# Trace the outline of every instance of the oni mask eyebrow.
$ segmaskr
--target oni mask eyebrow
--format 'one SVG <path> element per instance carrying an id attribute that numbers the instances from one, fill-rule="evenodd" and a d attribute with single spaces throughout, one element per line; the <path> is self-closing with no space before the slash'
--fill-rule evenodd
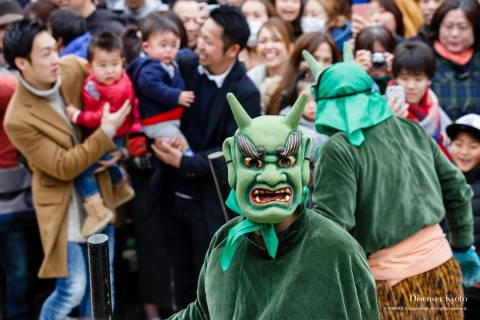
<path id="1" fill-rule="evenodd" d="M 251 141 L 246 137 L 240 134 L 239 133 L 236 137 L 238 146 L 240 151 L 244 156 L 252 158 L 258 160 L 262 160 L 265 152 L 263 147 L 255 147 Z"/>
<path id="2" fill-rule="evenodd" d="M 300 146 L 300 132 L 298 131 L 294 131 L 289 134 L 287 141 L 284 147 L 281 147 L 277 148 L 277 155 L 282 158 L 285 158 L 296 154 Z"/>

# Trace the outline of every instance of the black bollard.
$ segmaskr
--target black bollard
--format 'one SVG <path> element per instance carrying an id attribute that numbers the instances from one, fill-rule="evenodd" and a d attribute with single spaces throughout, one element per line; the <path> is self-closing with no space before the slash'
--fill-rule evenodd
<path id="1" fill-rule="evenodd" d="M 222 208 L 223 214 L 227 222 L 233 215 L 228 210 L 224 204 L 228 197 L 231 188 L 228 183 L 228 171 L 224 155 L 222 151 L 218 151 L 207 155 L 210 168 L 214 181 L 217 193 L 218 199 Z"/>
<path id="2" fill-rule="evenodd" d="M 88 257 L 89 263 L 90 285 L 92 305 L 93 320 L 112 320 L 112 312 L 111 289 L 109 267 L 109 258 L 108 237 L 104 234 L 96 234 L 88 237 Z"/>

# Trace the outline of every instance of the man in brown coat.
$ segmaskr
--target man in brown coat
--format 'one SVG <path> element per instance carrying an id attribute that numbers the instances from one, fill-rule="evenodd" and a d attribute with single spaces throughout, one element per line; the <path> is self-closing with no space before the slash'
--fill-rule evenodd
<path id="1" fill-rule="evenodd" d="M 39 278 L 57 278 L 55 291 L 48 297 L 42 308 L 40 319 L 64 319 L 74 307 L 81 304 L 80 312 L 82 317 L 90 317 L 87 262 L 85 238 L 80 233 L 81 222 L 84 215 L 76 193 L 73 180 L 88 167 L 99 160 L 102 155 L 114 149 L 112 138 L 116 130 L 123 122 L 131 107 L 126 103 L 117 113 L 110 113 L 107 105 L 104 109 L 100 127 L 82 142 L 80 129 L 68 122 L 65 112 L 66 105 L 81 106 L 80 93 L 82 84 L 86 74 L 83 62 L 71 55 L 59 60 L 55 41 L 40 22 L 22 20 L 12 25 L 4 35 L 4 56 L 9 65 L 20 71 L 19 83 L 6 112 L 4 124 L 8 136 L 17 149 L 26 157 L 33 173 L 32 184 L 32 193 L 45 257 L 39 271 Z M 105 170 L 97 174 L 98 183 L 106 206 L 113 210 L 116 202 L 108 172 Z"/>

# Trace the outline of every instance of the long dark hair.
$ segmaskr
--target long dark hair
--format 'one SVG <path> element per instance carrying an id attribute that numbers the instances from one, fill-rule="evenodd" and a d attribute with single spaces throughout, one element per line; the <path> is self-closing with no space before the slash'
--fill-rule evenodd
<path id="1" fill-rule="evenodd" d="M 293 106 L 295 102 L 298 97 L 299 85 L 301 83 L 309 83 L 313 84 L 315 80 L 311 74 L 309 68 L 301 68 L 294 74 L 289 86 L 286 89 L 283 94 L 282 101 L 282 106 L 285 107 L 289 106 Z"/>
<path id="2" fill-rule="evenodd" d="M 374 0 L 379 3 L 382 8 L 391 13 L 394 17 L 396 24 L 396 29 L 395 31 L 397 35 L 404 36 L 404 30 L 403 15 L 402 13 L 396 4 L 394 0 Z"/>
<path id="3" fill-rule="evenodd" d="M 298 38 L 302 35 L 301 24 L 301 19 L 303 15 L 306 0 L 300 0 L 300 11 L 298 17 L 294 20 L 290 22 L 289 22 L 292 28 L 293 34 L 292 32 L 293 37 L 292 40 L 294 40 Z M 271 0 L 271 1 L 274 6 L 274 8 L 276 8 L 275 4 L 276 0 Z"/>
<path id="4" fill-rule="evenodd" d="M 275 115 L 279 113 L 283 107 L 287 106 L 287 102 L 284 98 L 285 92 L 289 87 L 292 80 L 300 65 L 303 60 L 302 51 L 306 50 L 313 54 L 318 47 L 323 43 L 327 43 L 332 51 L 333 63 L 340 61 L 340 55 L 335 43 L 329 34 L 327 34 L 320 32 L 312 32 L 301 35 L 296 42 L 289 59 L 286 67 L 282 76 L 282 79 L 274 93 L 266 109 L 266 114 Z"/>

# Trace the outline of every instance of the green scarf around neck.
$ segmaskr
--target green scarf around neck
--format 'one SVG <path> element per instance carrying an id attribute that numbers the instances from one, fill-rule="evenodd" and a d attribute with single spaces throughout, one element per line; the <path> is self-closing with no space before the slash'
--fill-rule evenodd
<path id="1" fill-rule="evenodd" d="M 230 230 L 228 235 L 226 244 L 222 252 L 220 262 L 222 270 L 226 271 L 230 266 L 238 246 L 238 242 L 243 235 L 260 230 L 269 256 L 275 259 L 279 242 L 273 224 L 264 224 L 256 223 L 246 218 Z M 239 206 L 236 195 L 234 190 L 232 189 L 226 201 L 226 204 L 228 208 L 240 215 L 244 215 Z M 304 187 L 302 197 L 302 206 L 306 206 L 306 202 L 308 201 L 309 191 L 308 187 Z"/>

